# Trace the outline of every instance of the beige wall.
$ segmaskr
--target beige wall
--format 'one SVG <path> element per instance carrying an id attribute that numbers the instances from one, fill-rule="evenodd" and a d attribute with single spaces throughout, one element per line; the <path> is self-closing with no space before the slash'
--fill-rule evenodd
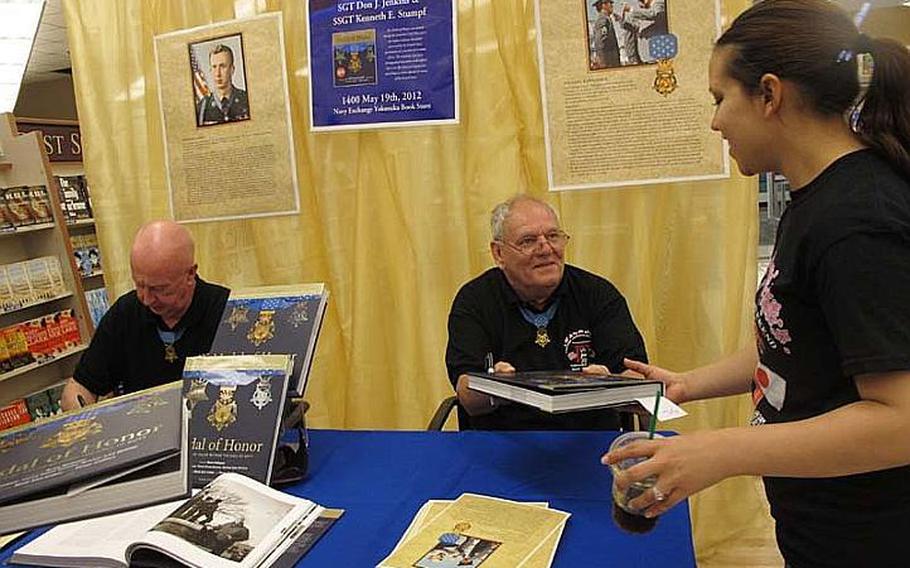
<path id="1" fill-rule="evenodd" d="M 910 46 L 910 8 L 902 6 L 882 8 L 876 10 L 872 10 L 862 27 L 863 31 L 867 34 L 874 37 L 888 37 L 899 41 L 905 45 Z"/>
<path id="2" fill-rule="evenodd" d="M 62 75 L 59 79 L 28 83 L 22 85 L 14 111 L 14 115 L 18 117 L 59 119 L 77 120 L 77 114 L 72 79 L 67 75 Z"/>

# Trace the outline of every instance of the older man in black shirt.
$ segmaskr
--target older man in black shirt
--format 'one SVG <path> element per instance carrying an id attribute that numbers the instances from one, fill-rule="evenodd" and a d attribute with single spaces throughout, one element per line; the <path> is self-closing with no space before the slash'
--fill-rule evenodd
<path id="1" fill-rule="evenodd" d="M 121 394 L 151 387 L 181 378 L 186 357 L 204 354 L 209 351 L 229 294 L 229 289 L 202 281 L 198 276 L 192 238 L 185 228 L 171 221 L 157 221 L 144 226 L 137 232 L 131 252 L 130 260 L 135 289 L 119 298 L 102 319 L 89 346 L 64 389 L 62 403 L 64 410 L 95 402 L 98 397 L 110 393 Z"/>
<path id="2" fill-rule="evenodd" d="M 620 425 L 616 412 L 599 410 L 558 414 L 548 414 L 528 406 L 511 404 L 467 388 L 465 372 L 485 371 L 494 360 L 496 372 L 573 369 L 591 373 L 624 372 L 623 358 L 646 358 L 645 347 L 623 297 L 611 283 L 601 277 L 564 263 L 565 249 L 569 236 L 561 230 L 556 212 L 543 201 L 524 195 L 519 195 L 497 206 L 491 217 L 492 240 L 491 252 L 497 266 L 464 285 L 454 300 L 448 321 L 449 337 L 446 358 L 448 373 L 461 405 L 469 416 L 470 424 L 460 426 L 481 429 L 615 429 Z"/>

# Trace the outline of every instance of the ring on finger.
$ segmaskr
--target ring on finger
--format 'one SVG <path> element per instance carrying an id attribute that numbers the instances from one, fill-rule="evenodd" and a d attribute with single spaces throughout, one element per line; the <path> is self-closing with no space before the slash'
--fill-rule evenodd
<path id="1" fill-rule="evenodd" d="M 667 494 L 663 493 L 655 484 L 652 488 L 655 500 L 659 502 L 665 501 L 667 498 Z"/>

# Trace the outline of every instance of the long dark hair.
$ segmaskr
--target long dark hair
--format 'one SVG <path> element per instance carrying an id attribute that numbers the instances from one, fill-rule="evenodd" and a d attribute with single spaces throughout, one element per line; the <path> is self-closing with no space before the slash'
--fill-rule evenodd
<path id="1" fill-rule="evenodd" d="M 857 54 L 870 53 L 874 61 L 874 70 L 861 111 L 855 122 L 854 130 L 861 140 L 884 157 L 910 179 L 910 54 L 904 46 L 889 39 L 874 39 L 859 33 L 850 17 L 828 0 L 764 0 L 739 15 L 717 41 L 715 45 L 732 47 L 727 72 L 752 94 L 759 93 L 761 75 L 771 73 L 796 84 L 810 108 L 823 115 L 849 114 L 861 91 L 857 73 Z"/>

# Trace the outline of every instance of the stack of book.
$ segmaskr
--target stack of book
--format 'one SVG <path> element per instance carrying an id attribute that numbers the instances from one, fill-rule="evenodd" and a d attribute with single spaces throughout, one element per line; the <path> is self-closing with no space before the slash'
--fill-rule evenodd
<path id="1" fill-rule="evenodd" d="M 9 264 L 0 265 L 0 312 L 12 311 L 62 295 L 68 292 L 63 276 L 59 259 L 54 256 L 46 256 Z"/>
<path id="2" fill-rule="evenodd" d="M 664 392 L 661 381 L 639 379 L 618 375 L 594 375 L 568 371 L 532 371 L 524 372 L 491 374 L 476 372 L 468 373 L 468 388 L 494 396 L 537 408 L 546 412 L 555 413 L 595 409 L 636 402 L 640 398 L 653 397 Z"/>
<path id="3" fill-rule="evenodd" d="M 71 224 L 81 220 L 87 220 L 93 217 L 91 201 L 88 186 L 84 176 L 65 176 L 57 177 L 60 193 L 61 207 L 67 223 Z"/>
<path id="4" fill-rule="evenodd" d="M 187 501 L 175 502 L 75 523 L 60 525 L 23 546 L 12 555 L 11 562 L 47 566 L 104 566 L 114 568 L 131 566 L 237 567 L 291 567 L 341 515 L 344 511 L 326 509 L 308 500 L 280 492 L 240 475 L 224 473 Z"/>
<path id="5" fill-rule="evenodd" d="M 0 446 L 3 450 L 3 465 L 0 469 L 0 535 L 43 525 L 127 510 L 186 496 L 189 491 L 187 449 L 188 413 L 182 399 L 182 382 L 177 382 L 108 400 L 77 411 L 68 412 L 41 422 L 28 424 L 0 432 Z"/>
<path id="6" fill-rule="evenodd" d="M 550 566 L 570 513 L 548 508 L 548 503 L 523 503 L 492 497 L 466 493 L 453 501 L 432 500 L 423 505 L 392 552 L 379 564 L 379 568 L 483 566 L 487 568 L 524 566 L 530 568 L 546 568 Z"/>
<path id="7" fill-rule="evenodd" d="M 46 186 L 40 185 L 33 186 L 17 186 L 0 188 L 0 230 L 13 231 L 19 228 L 31 225 L 53 223 L 53 215 L 48 193 Z"/>

